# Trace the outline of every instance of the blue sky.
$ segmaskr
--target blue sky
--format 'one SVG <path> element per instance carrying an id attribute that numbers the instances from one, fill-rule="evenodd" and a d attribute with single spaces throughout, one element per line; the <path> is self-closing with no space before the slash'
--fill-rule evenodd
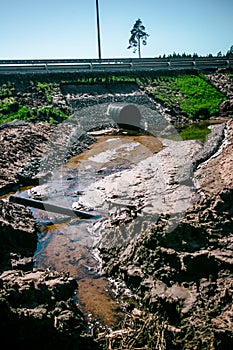
<path id="1" fill-rule="evenodd" d="M 225 54 L 233 43 L 233 0 L 99 0 L 101 28 L 102 58 L 125 57 L 138 57 L 132 51 L 127 49 L 130 32 L 137 18 L 141 18 L 149 36 L 147 45 L 142 48 L 142 57 L 154 57 L 175 52 L 198 53 L 199 55 L 216 54 L 220 51 Z M 0 0 L 0 58 L 98 58 L 96 21 L 95 0 Z"/>

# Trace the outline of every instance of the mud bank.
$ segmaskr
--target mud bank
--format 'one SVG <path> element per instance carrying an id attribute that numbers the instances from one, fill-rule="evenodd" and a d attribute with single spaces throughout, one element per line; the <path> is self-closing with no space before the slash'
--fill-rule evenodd
<path id="1" fill-rule="evenodd" d="M 0 270 L 1 272 L 7 269 L 20 269 L 25 270 L 32 268 L 33 264 L 33 255 L 37 245 L 37 235 L 38 227 L 32 215 L 30 210 L 1 200 L 0 203 L 0 245 L 1 249 L 0 254 Z"/>
<path id="2" fill-rule="evenodd" d="M 130 348 L 141 346 L 147 346 L 151 349 L 231 349 L 233 342 L 233 331 L 232 286 L 233 276 L 232 241 L 233 237 L 232 204 L 233 186 L 231 173 L 232 169 L 232 148 L 233 134 L 232 121 L 228 123 L 225 146 L 221 152 L 199 167 L 193 177 L 198 180 L 197 201 L 188 207 L 184 215 L 174 229 L 170 229 L 171 217 L 170 213 L 161 213 L 150 229 L 146 229 L 135 239 L 130 240 L 130 244 L 124 245 L 124 236 L 113 245 L 114 229 L 104 232 L 99 248 L 103 263 L 103 271 L 113 279 L 113 285 L 117 290 L 118 295 L 124 298 L 126 287 L 131 290 L 131 296 L 128 300 L 128 309 L 131 314 L 129 324 L 135 328 L 129 335 L 124 334 L 124 344 Z M 118 346 L 123 344 L 119 335 L 115 334 L 109 342 Z M 142 332 L 142 324 L 148 324 L 156 335 L 152 337 L 150 331 Z M 122 223 L 121 232 L 126 232 L 126 223 Z M 135 320 L 135 304 L 139 310 Z"/>
<path id="3" fill-rule="evenodd" d="M 72 298 L 77 287 L 75 280 L 61 274 L 55 272 L 41 271 L 25 272 L 14 270 L 8 270 L 0 275 L 1 287 L 1 319 L 0 326 L 1 342 L 10 346 L 28 349 L 32 348 L 39 349 L 42 347 L 46 349 L 56 348 L 60 349 L 64 348 L 71 349 L 90 349 L 97 348 L 97 345 L 85 334 L 87 326 L 82 314 L 75 305 Z"/>
<path id="4" fill-rule="evenodd" d="M 28 123 L 7 123 L 0 131 L 0 138 L 1 142 L 0 146 L 1 158 L 0 162 L 1 167 L 0 174 L 0 196 L 17 189 L 20 185 L 35 185 L 44 179 L 46 181 L 55 167 L 65 162 L 71 157 L 81 153 L 92 143 L 95 141 L 95 138 L 88 135 L 78 128 L 77 123 L 68 121 L 57 126 L 41 123 L 36 124 Z"/>
<path id="5" fill-rule="evenodd" d="M 0 293 L 1 304 L 0 327 L 1 343 L 14 347 L 34 348 L 38 349 L 42 347 L 49 349 L 53 348 L 86 349 L 98 348 L 92 337 L 88 337 L 88 325 L 74 298 L 78 288 L 77 282 L 66 273 L 34 269 L 34 256 L 38 242 L 39 227 L 29 209 L 8 202 L 6 194 L 11 191 L 15 191 L 20 187 L 27 185 L 34 185 L 48 180 L 55 168 L 72 156 L 80 153 L 96 140 L 78 129 L 76 123 L 64 123 L 58 127 L 42 123 L 34 124 L 21 122 L 5 123 L 0 131 L 1 143 L 1 165 L 0 192 L 5 199 L 0 200 Z M 14 332 L 14 338 L 8 335 Z"/>
<path id="6" fill-rule="evenodd" d="M 6 344 L 9 346 L 28 349 L 31 348 L 39 349 L 42 347 L 46 349 L 56 348 L 83 349 L 89 349 L 98 348 L 96 344 L 86 335 L 87 323 L 82 314 L 77 307 L 74 298 L 78 288 L 77 282 L 67 274 L 54 271 L 33 269 L 34 260 L 33 257 L 37 244 L 38 227 L 32 215 L 30 210 L 24 208 L 4 201 L 0 201 L 0 267 L 1 271 L 0 278 L 0 330 L 1 344 Z"/>

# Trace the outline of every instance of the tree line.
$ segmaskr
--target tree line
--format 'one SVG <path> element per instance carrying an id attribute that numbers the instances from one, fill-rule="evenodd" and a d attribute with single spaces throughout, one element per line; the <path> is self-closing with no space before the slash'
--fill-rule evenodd
<path id="1" fill-rule="evenodd" d="M 157 58 L 190 58 L 207 57 L 220 57 L 233 58 L 233 44 L 228 51 L 224 54 L 220 51 L 216 54 L 218 55 L 214 55 L 211 53 L 207 54 L 206 56 L 200 55 L 196 54 L 198 53 L 189 54 L 185 53 L 185 52 L 181 54 L 179 53 L 173 52 L 173 54 L 165 55 L 165 53 L 162 57 L 161 55 Z"/>

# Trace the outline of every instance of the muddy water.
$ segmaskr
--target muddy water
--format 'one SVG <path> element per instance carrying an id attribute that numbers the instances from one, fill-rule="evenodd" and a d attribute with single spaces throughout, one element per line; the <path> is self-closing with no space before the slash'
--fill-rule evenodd
<path id="1" fill-rule="evenodd" d="M 89 227 L 96 219 L 82 220 L 76 217 L 69 218 L 43 211 L 33 209 L 34 215 L 41 225 L 41 230 L 38 247 L 35 257 L 35 267 L 48 268 L 67 272 L 73 277 L 79 280 L 79 289 L 77 295 L 79 307 L 87 314 L 91 313 L 94 318 L 111 327 L 116 326 L 121 316 L 119 312 L 119 306 L 110 296 L 108 283 L 101 275 L 99 262 L 93 251 L 93 244 L 96 238 L 90 232 Z M 101 136 L 89 149 L 79 156 L 73 158 L 56 172 L 51 180 L 44 185 L 22 192 L 22 196 L 30 196 L 66 206 L 71 207 L 74 202 L 82 209 L 86 210 L 95 209 L 85 205 L 82 201 L 82 194 L 87 186 L 110 174 L 134 167 L 137 163 L 162 149 L 162 143 L 153 136 L 137 135 L 133 136 L 125 135 Z M 107 213 L 99 211 L 101 215 L 109 215 Z"/>

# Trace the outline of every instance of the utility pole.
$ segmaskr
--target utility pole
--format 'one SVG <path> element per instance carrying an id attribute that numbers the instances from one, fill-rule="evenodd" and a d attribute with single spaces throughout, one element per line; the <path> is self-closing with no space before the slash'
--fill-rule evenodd
<path id="1" fill-rule="evenodd" d="M 97 21 L 97 25 L 98 41 L 98 54 L 100 60 L 101 58 L 101 49 L 100 34 L 100 28 L 99 13 L 99 7 L 98 0 L 96 0 L 96 9 Z"/>

